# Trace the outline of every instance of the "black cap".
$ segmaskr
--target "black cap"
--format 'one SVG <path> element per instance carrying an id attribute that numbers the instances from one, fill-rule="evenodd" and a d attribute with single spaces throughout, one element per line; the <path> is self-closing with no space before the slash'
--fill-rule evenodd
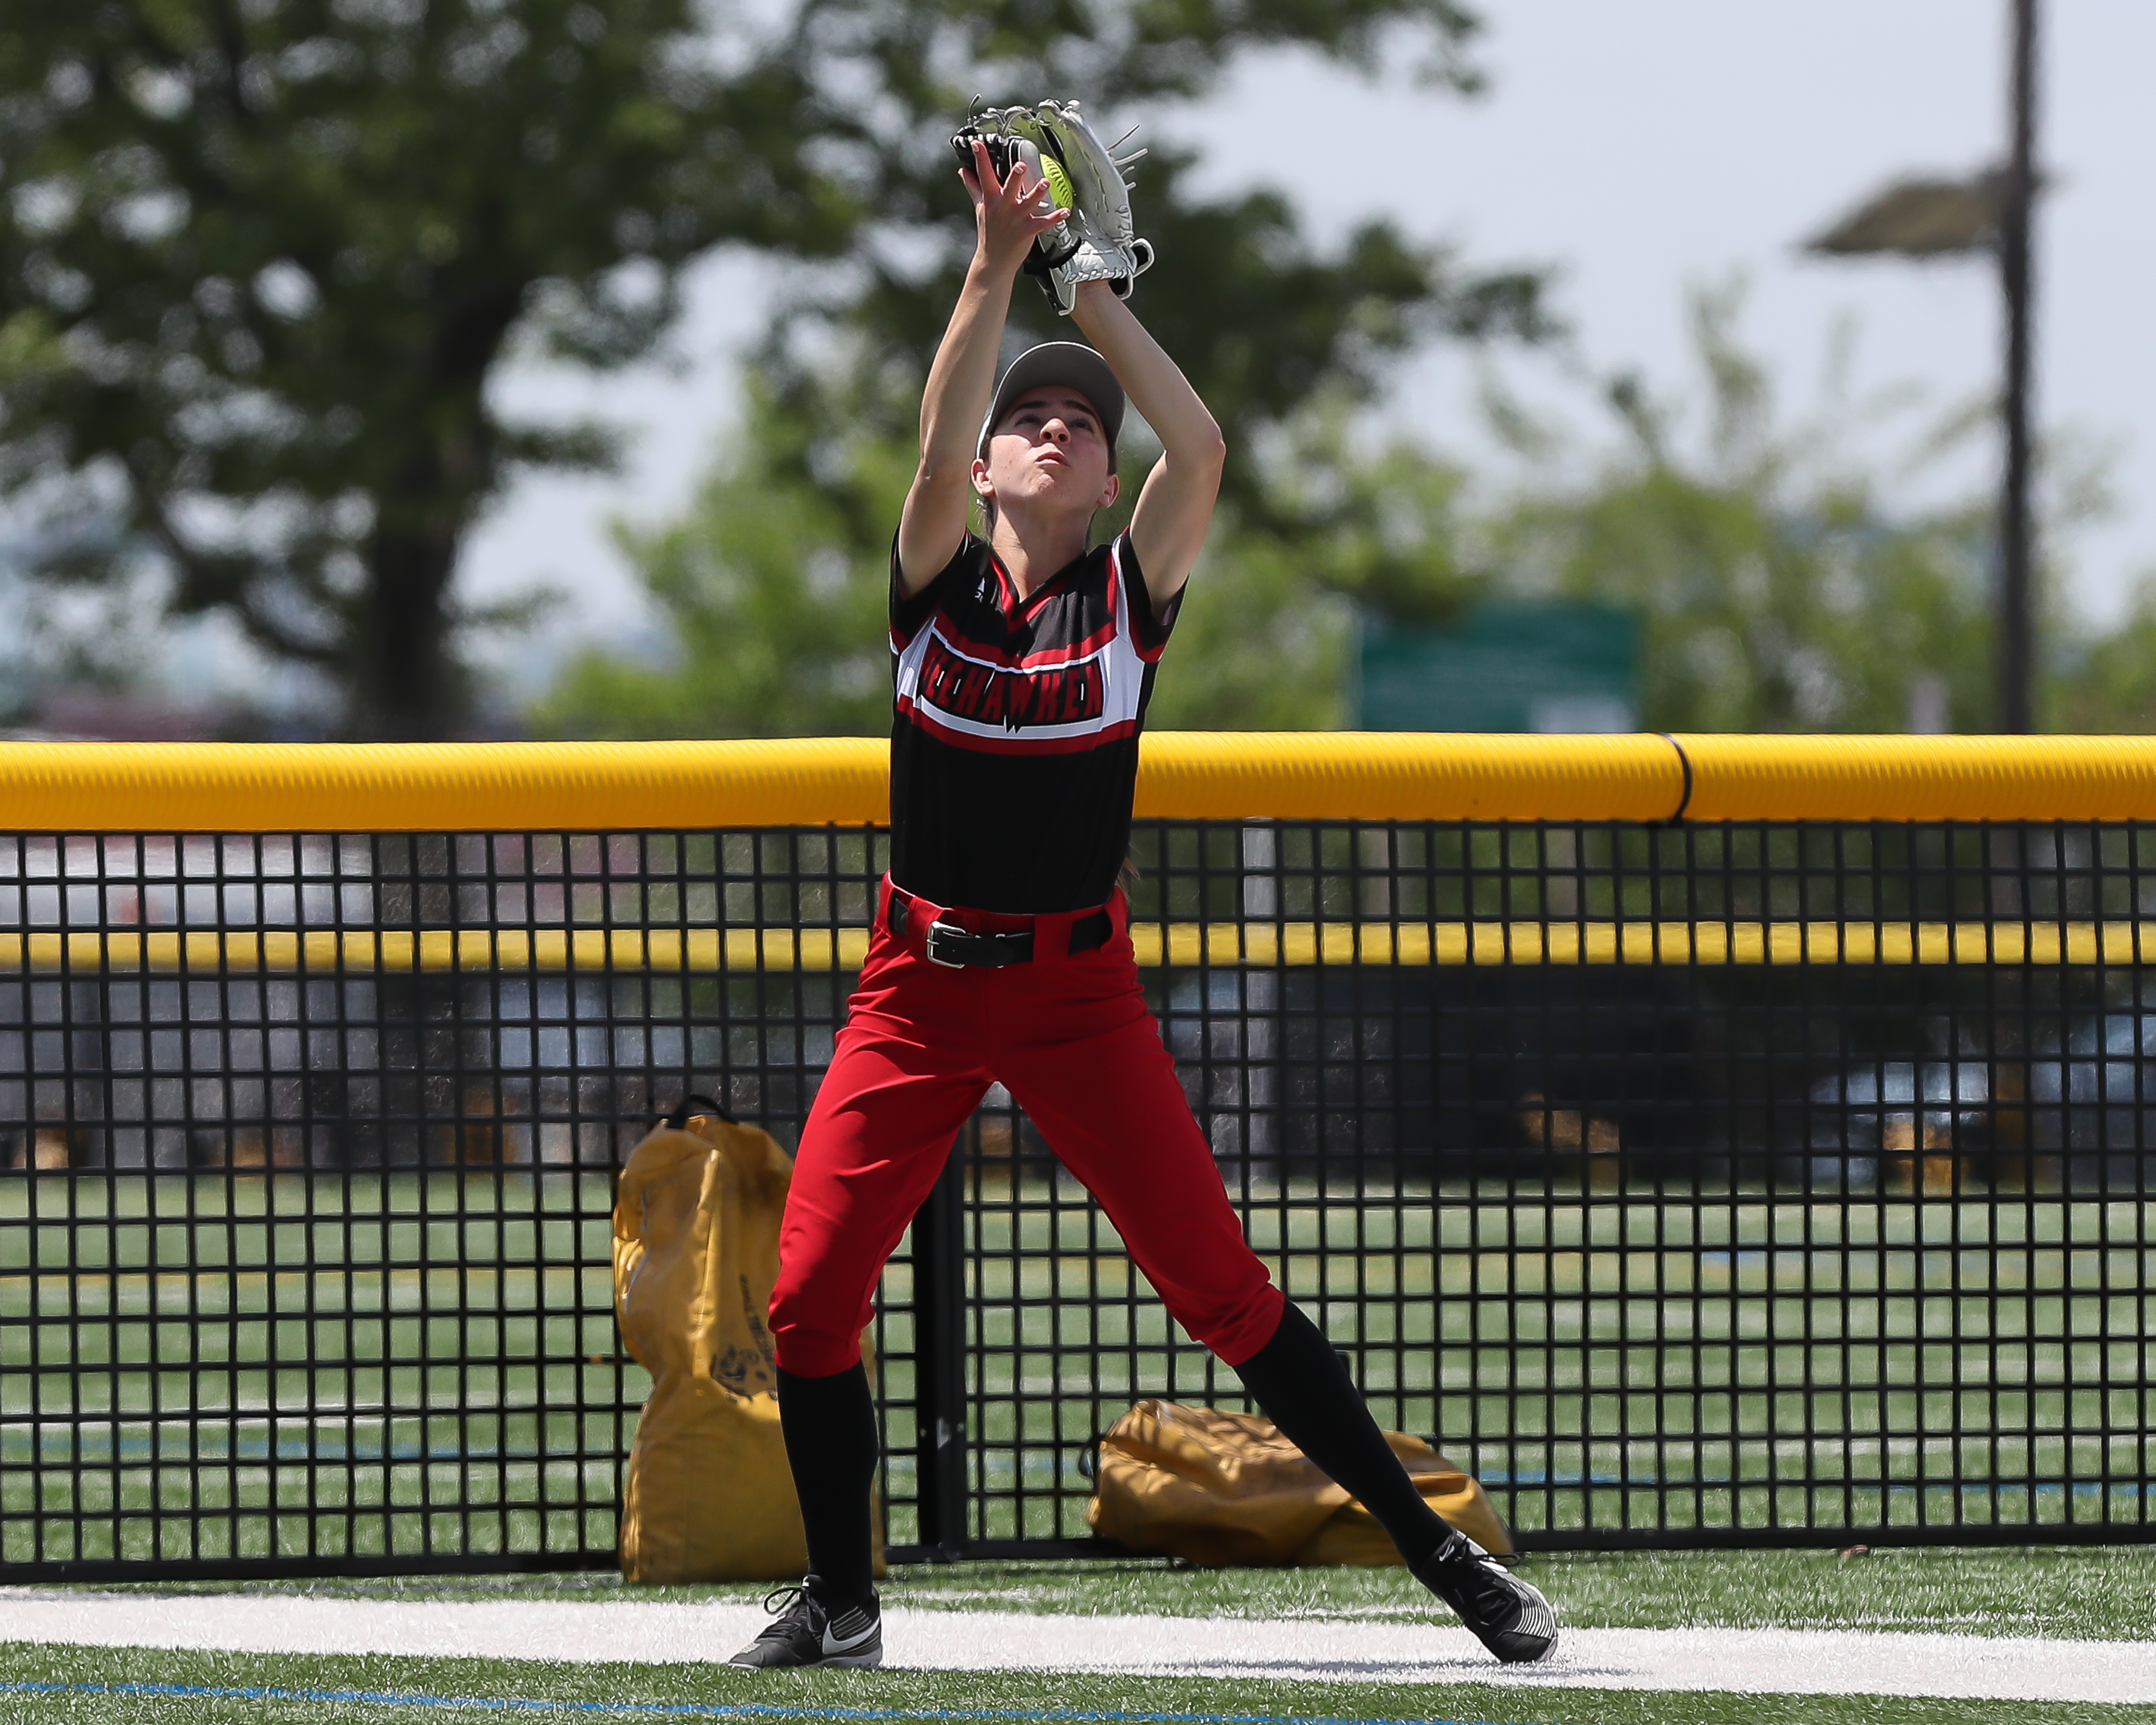
<path id="1" fill-rule="evenodd" d="M 1125 413 L 1126 395 L 1106 361 L 1094 349 L 1075 341 L 1055 341 L 1040 344 L 1019 355 L 1004 372 L 983 424 L 976 454 L 984 460 L 989 434 L 1016 398 L 1044 385 L 1062 384 L 1077 390 L 1092 403 L 1098 415 L 1112 461 Z"/>

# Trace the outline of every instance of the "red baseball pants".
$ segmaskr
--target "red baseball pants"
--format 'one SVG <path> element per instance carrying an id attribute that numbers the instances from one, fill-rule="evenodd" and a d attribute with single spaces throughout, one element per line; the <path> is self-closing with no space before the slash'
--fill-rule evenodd
<path id="1" fill-rule="evenodd" d="M 1060 1160 L 1092 1192 L 1175 1320 L 1231 1366 L 1245 1361 L 1274 1337 L 1285 1301 L 1246 1240 L 1140 988 L 1121 891 L 1109 906 L 1113 932 L 1103 947 L 1069 954 L 1069 916 L 1037 918 L 1034 960 L 999 968 L 941 967 L 920 955 L 916 928 L 904 942 L 889 932 L 890 886 L 886 880 L 869 955 L 800 1142 L 781 1229 L 780 1267 L 769 1313 L 779 1366 L 797 1376 L 826 1377 L 854 1366 L 883 1266 L 942 1169 L 957 1133 L 993 1081 L 1000 1081 L 1042 1131 Z M 948 911 L 949 921 L 989 929 L 1012 921 Z"/>

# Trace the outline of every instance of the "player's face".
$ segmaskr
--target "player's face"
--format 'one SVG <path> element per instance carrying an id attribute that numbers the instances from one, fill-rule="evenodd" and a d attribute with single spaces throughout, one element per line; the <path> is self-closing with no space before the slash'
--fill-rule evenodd
<path id="1" fill-rule="evenodd" d="M 1012 403 L 991 434 L 983 476 L 1000 505 L 1019 500 L 1035 504 L 1064 504 L 1088 513 L 1112 501 L 1116 490 L 1103 427 L 1090 400 L 1066 386 L 1046 385 L 1025 393 Z"/>

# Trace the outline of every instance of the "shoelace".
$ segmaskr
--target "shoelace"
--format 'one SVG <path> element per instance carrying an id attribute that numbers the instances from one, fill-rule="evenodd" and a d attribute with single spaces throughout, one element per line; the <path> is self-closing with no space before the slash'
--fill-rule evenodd
<path id="1" fill-rule="evenodd" d="M 774 1589 L 765 1596 L 762 1605 L 767 1615 L 780 1619 L 790 1614 L 797 1606 L 804 1604 L 809 1608 L 811 1625 L 820 1632 L 822 1625 L 815 1621 L 817 1618 L 824 1615 L 822 1607 L 809 1593 L 804 1584 L 795 1584 Z"/>

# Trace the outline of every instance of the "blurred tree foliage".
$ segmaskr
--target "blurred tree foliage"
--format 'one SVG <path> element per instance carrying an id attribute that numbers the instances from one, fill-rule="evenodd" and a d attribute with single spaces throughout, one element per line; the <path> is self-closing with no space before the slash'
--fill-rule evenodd
<path id="1" fill-rule="evenodd" d="M 1489 587 L 1488 573 L 1464 566 L 1461 554 L 1475 536 L 1465 509 L 1467 475 L 1404 439 L 1369 447 L 1359 441 L 1351 403 L 1336 396 L 1298 416 L 1265 470 L 1265 508 L 1248 512 L 1232 500 L 1219 520 L 1179 617 L 1174 648 L 1163 660 L 1149 722 L 1165 727 L 1238 729 L 1330 728 L 1348 723 L 1355 610 L 1363 606 L 1404 622 L 1443 624 Z M 1323 524 L 1301 532 L 1282 531 L 1281 521 Z"/>
<path id="2" fill-rule="evenodd" d="M 538 349 L 605 367 L 647 352 L 673 316 L 682 266 L 721 244 L 812 259 L 789 285 L 764 356 L 774 411 L 808 430 L 755 456 L 776 490 L 821 485 L 859 438 L 909 429 L 919 378 L 962 268 L 969 225 L 946 141 L 968 96 L 1082 95 L 1111 121 L 1207 91 L 1243 49 L 1291 44 L 1364 69 L 1419 56 L 1430 79 L 1466 90 L 1473 17 L 1450 0 L 783 0 L 779 6 L 620 0 L 89 0 L 8 8 L 0 17 L 0 496 L 43 518 L 41 575 L 89 582 L 113 577 L 113 542 L 162 555 L 180 612 L 228 611 L 269 655 L 319 667 L 344 691 L 356 732 L 427 737 L 454 726 L 467 696 L 457 638 L 480 618 L 457 604 L 452 584 L 465 535 L 518 467 L 603 467 L 612 453 L 603 427 L 511 421 L 489 398 L 488 381 L 508 352 Z M 1328 252 L 1311 246 L 1276 193 L 1204 198 L 1188 189 L 1189 158 L 1165 152 L 1147 166 L 1146 225 L 1168 258 L 1148 311 L 1238 437 L 1248 439 L 1327 387 L 1368 395 L 1389 356 L 1432 331 L 1536 328 L 1537 280 L 1529 273 L 1475 274 L 1376 223 Z M 888 534 L 834 516 L 850 559 Z M 1240 506 L 1260 519 L 1270 494 L 1249 486 Z"/>
<path id="3" fill-rule="evenodd" d="M 2046 729 L 2067 733 L 2156 733 L 2156 576 L 2143 576 L 2134 589 L 2124 615 L 2111 628 L 2070 637 L 2040 685 L 2040 716 Z"/>
<path id="4" fill-rule="evenodd" d="M 542 733 L 613 737 L 877 734 L 890 725 L 890 659 L 886 622 L 891 535 L 918 454 L 914 437 L 855 423 L 843 439 L 785 405 L 752 377 L 742 423 L 682 517 L 654 529 L 619 528 L 617 536 L 659 617 L 670 650 L 661 664 L 613 647 L 592 647 L 572 658 L 531 717 Z M 1183 608 L 1152 708 L 1155 725 L 1224 729 L 1325 728 L 1346 722 L 1343 697 L 1354 603 L 1370 603 L 1414 620 L 1444 620 L 1477 588 L 1455 564 L 1462 474 L 1404 443 L 1358 454 L 1344 405 L 1311 409 L 1284 430 L 1285 452 L 1270 464 L 1270 510 L 1253 526 L 1232 504 L 1224 507 Z M 1157 449 L 1136 426 L 1120 452 L 1125 500 L 1096 521 L 1096 540 L 1121 530 Z M 1283 533 L 1281 517 L 1325 520 L 1324 532 Z"/>
<path id="5" fill-rule="evenodd" d="M 850 190 L 808 161 L 827 105 L 783 50 L 765 44 L 717 64 L 687 0 L 89 0 L 8 8 L 0 18 L 0 495 L 44 519 L 41 573 L 90 582 L 114 576 L 112 521 L 168 562 L 177 611 L 226 610 L 271 655 L 319 667 L 346 693 L 352 730 L 382 736 L 435 736 L 455 723 L 464 700 L 452 578 L 464 535 L 515 468 L 603 465 L 608 441 L 595 426 L 510 422 L 488 398 L 487 381 L 516 335 L 598 367 L 645 352 L 673 314 L 679 269 L 720 241 L 814 253 L 837 250 L 860 213 Z"/>
<path id="6" fill-rule="evenodd" d="M 1704 411 L 1691 416 L 1656 401 L 1636 378 L 1618 378 L 1604 390 L 1619 439 L 1578 480 L 1531 480 L 1483 517 L 1480 550 L 1493 583 L 1512 594 L 1617 603 L 1641 618 L 1641 719 L 1645 729 L 1712 732 L 1901 732 L 1925 682 L 1953 730 L 1987 729 L 1992 706 L 1988 573 L 1994 521 L 1988 498 L 1912 509 L 1883 494 L 1882 470 L 1904 486 L 1989 421 L 1982 411 L 1955 413 L 1892 456 L 1876 447 L 1907 402 L 1902 391 L 1852 404 L 1837 385 L 1816 419 L 1781 424 L 1770 379 L 1738 339 L 1740 284 L 1697 294 L 1691 314 Z M 1532 463 L 1563 467 L 1558 439 L 1502 402 L 1494 415 Z"/>
<path id="7" fill-rule="evenodd" d="M 822 436 L 822 479 L 805 476 L 806 427 L 775 410 L 767 393 L 752 387 L 741 428 L 682 517 L 652 530 L 617 527 L 616 537 L 665 624 L 672 662 L 657 666 L 618 651 L 591 649 L 571 660 L 533 719 L 542 732 L 609 737 L 866 735 L 889 729 L 892 685 L 887 619 L 888 546 L 917 457 L 913 443 L 860 433 L 844 443 Z"/>
<path id="8" fill-rule="evenodd" d="M 971 255 L 973 226 L 947 141 L 972 93 L 995 104 L 1076 95 L 1111 137 L 1161 106 L 1206 95 L 1235 55 L 1249 48 L 1296 45 L 1366 72 L 1417 63 L 1430 86 L 1461 95 L 1481 88 L 1466 53 L 1479 28 L 1474 13 L 1452 0 L 806 0 L 798 16 L 803 65 L 817 87 L 878 89 L 887 104 L 864 121 L 850 159 L 874 164 L 863 191 L 877 218 L 844 270 L 815 274 L 779 311 L 760 360 L 778 407 L 851 434 L 863 419 L 896 437 L 914 435 L 921 382 Z M 1415 244 L 1388 222 L 1363 223 L 1330 251 L 1312 244 L 1287 198 L 1269 188 L 1207 196 L 1194 187 L 1196 157 L 1140 134 L 1152 152 L 1137 167 L 1137 223 L 1163 261 L 1139 286 L 1140 314 L 1204 395 L 1236 454 L 1225 495 L 1243 520 L 1303 538 L 1333 525 L 1322 511 L 1294 516 L 1255 454 L 1314 400 L 1373 398 L 1401 355 L 1435 337 L 1541 336 L 1548 329 L 1538 271 L 1472 269 L 1447 248 Z M 1029 285 L 1015 298 L 1011 344 L 1024 345 L 1070 331 Z M 1232 167 L 1235 138 L 1222 136 L 1214 153 Z"/>
<path id="9" fill-rule="evenodd" d="M 1917 393 L 1906 386 L 1852 400 L 1845 381 L 1854 329 L 1839 331 L 1830 349 L 1824 406 L 1808 419 L 1780 418 L 1774 382 L 1738 337 L 1744 284 L 1738 279 L 1695 294 L 1691 305 L 1701 410 L 1689 413 L 1656 398 L 1635 378 L 1617 378 L 1604 393 L 1619 439 L 1580 480 L 1532 479 L 1479 516 L 1474 557 L 1492 587 L 1510 593 L 1619 603 L 1642 619 L 1642 725 L 1668 731 L 1897 732 L 1923 719 L 1962 733 L 1989 731 L 1996 714 L 1994 619 L 1997 503 L 1987 484 L 1957 495 L 1936 470 L 1972 444 L 1988 450 L 1995 434 L 1994 403 L 1980 400 L 1908 429 Z M 2108 508 L 2103 464 L 2064 436 L 2046 440 L 2039 725 L 2050 732 L 2102 733 L 2156 730 L 2156 584 L 2116 627 L 2097 627 L 2075 611 L 2064 590 L 2074 531 Z M 1564 468 L 1561 439 L 1501 398 L 1492 418 L 1542 474 Z"/>
<path id="10" fill-rule="evenodd" d="M 1622 378 L 1600 393 L 1614 438 L 1548 426 L 1493 388 L 1488 408 L 1523 478 L 1482 478 L 1405 439 L 1373 444 L 1354 388 L 1335 388 L 1268 429 L 1263 459 L 1230 458 L 1239 473 L 1194 581 L 1156 691 L 1152 723 L 1200 728 L 1308 728 L 1348 723 L 1348 663 L 1358 606 L 1399 621 L 1440 624 L 1479 597 L 1591 600 L 1631 607 L 1643 620 L 1643 724 L 1654 730 L 1899 732 L 1927 705 L 1955 730 L 1982 731 L 1991 714 L 1991 502 L 1986 495 L 1914 507 L 1897 497 L 1990 423 L 1981 404 L 1909 433 L 1907 391 L 1851 402 L 1831 362 L 1825 406 L 1809 419 L 1782 417 L 1771 381 L 1738 337 L 1742 289 L 1732 285 L 1695 296 L 1692 322 L 1701 383 L 1690 413 Z M 541 714 L 544 728 L 577 734 L 673 735 L 881 731 L 888 722 L 888 660 L 881 634 L 888 542 L 913 454 L 912 432 L 846 421 L 844 441 L 812 427 L 797 398 L 763 387 L 739 438 L 688 518 L 625 542 L 681 652 L 670 669 L 596 651 L 579 661 Z M 2102 731 L 2156 727 L 2156 585 L 2118 630 L 2091 633 L 2054 603 L 2046 710 L 2055 727 Z M 2087 507 L 2087 488 L 2054 484 L 2053 546 Z M 1122 454 L 1127 479 L 1141 473 L 1153 452 L 1136 439 Z M 799 521 L 808 556 L 793 557 L 780 522 Z"/>

